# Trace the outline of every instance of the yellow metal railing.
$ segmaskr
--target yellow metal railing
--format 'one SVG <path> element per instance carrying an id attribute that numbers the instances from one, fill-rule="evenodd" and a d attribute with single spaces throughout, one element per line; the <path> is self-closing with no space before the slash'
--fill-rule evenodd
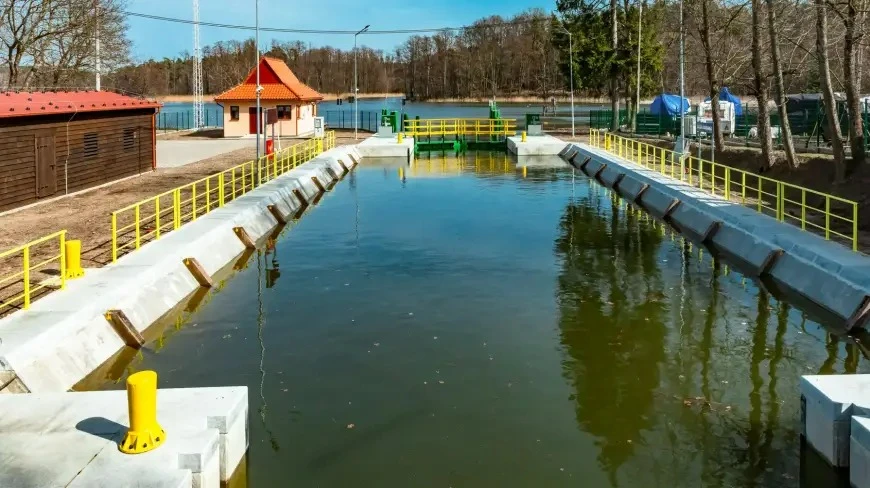
<path id="1" fill-rule="evenodd" d="M 28 309 L 33 299 L 39 296 L 44 289 L 65 288 L 66 282 L 66 253 L 65 255 L 66 230 L 62 230 L 0 253 L 0 296 L 7 297 L 0 304 L 0 315 L 17 308 Z M 39 273 L 44 274 L 44 279 L 37 281 Z"/>
<path id="2" fill-rule="evenodd" d="M 112 262 L 116 261 L 122 255 L 139 248 L 144 244 L 178 228 L 241 196 L 276 177 L 315 157 L 322 152 L 335 146 L 335 131 L 328 131 L 323 138 L 310 139 L 255 160 L 249 161 L 217 173 L 134 203 L 111 213 Z"/>
<path id="3" fill-rule="evenodd" d="M 516 119 L 409 119 L 404 122 L 404 133 L 410 137 L 431 136 L 464 135 L 487 136 L 512 136 L 516 134 Z"/>
<path id="4" fill-rule="evenodd" d="M 827 241 L 832 239 L 850 244 L 854 251 L 858 251 L 858 203 L 847 199 L 687 155 L 680 156 L 673 151 L 639 141 L 596 129 L 590 129 L 589 144 L 604 149 L 609 152 L 667 176 L 678 179 L 730 201 L 737 201 L 779 220 L 822 235 Z"/>

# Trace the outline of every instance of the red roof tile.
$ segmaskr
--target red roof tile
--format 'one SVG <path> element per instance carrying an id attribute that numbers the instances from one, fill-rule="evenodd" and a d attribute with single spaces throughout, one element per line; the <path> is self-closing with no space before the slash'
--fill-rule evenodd
<path id="1" fill-rule="evenodd" d="M 260 96 L 261 100 L 296 101 L 316 101 L 324 99 L 322 95 L 300 81 L 283 61 L 274 58 L 263 56 L 260 63 L 261 78 L 260 79 L 263 90 Z M 255 66 L 242 83 L 220 94 L 213 99 L 218 102 L 225 101 L 256 101 L 256 85 L 254 76 L 256 71 Z"/>
<path id="2" fill-rule="evenodd" d="M 34 116 L 50 114 L 70 114 L 88 112 L 126 110 L 152 108 L 159 108 L 161 104 L 153 100 L 142 99 L 107 91 L 55 91 L 33 92 L 0 91 L 0 119 L 25 116 Z"/>

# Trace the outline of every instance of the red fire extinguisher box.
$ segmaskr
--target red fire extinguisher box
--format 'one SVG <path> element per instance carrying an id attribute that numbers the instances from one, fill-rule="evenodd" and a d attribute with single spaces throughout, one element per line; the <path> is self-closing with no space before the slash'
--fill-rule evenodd
<path id="1" fill-rule="evenodd" d="M 265 150 L 266 154 L 272 154 L 274 151 L 274 141 L 270 139 L 267 139 L 265 145 Z"/>

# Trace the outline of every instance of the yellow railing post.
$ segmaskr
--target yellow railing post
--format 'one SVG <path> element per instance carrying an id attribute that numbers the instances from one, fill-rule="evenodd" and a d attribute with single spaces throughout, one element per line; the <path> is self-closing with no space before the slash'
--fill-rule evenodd
<path id="1" fill-rule="evenodd" d="M 853 223 L 853 251 L 858 251 L 858 203 L 854 201 L 853 206 L 853 215 L 852 219 Z"/>
<path id="2" fill-rule="evenodd" d="M 741 171 L 742 178 L 741 187 L 741 204 L 745 204 L 746 200 L 746 174 L 748 174 L 744 171 Z"/>
<path id="3" fill-rule="evenodd" d="M 218 192 L 219 202 L 219 206 L 222 207 L 225 205 L 225 178 L 224 172 L 220 172 L 218 176 L 219 191 Z"/>
<path id="4" fill-rule="evenodd" d="M 801 229 L 806 231 L 806 191 L 802 189 L 801 192 Z"/>
<path id="5" fill-rule="evenodd" d="M 117 213 L 114 211 L 111 215 L 112 252 L 112 261 L 116 263 L 118 256 L 117 233 Z"/>
<path id="6" fill-rule="evenodd" d="M 135 212 L 134 216 L 135 222 L 135 248 L 138 249 L 140 248 L 140 206 L 138 203 L 135 207 Z"/>
<path id="7" fill-rule="evenodd" d="M 196 185 L 195 183 L 191 185 L 191 193 L 192 215 L 192 219 L 190 220 L 196 220 L 197 214 L 197 202 L 196 189 Z"/>
<path id="8" fill-rule="evenodd" d="M 731 193 L 731 170 L 730 166 L 725 166 L 725 199 L 730 201 Z"/>
<path id="9" fill-rule="evenodd" d="M 763 181 L 761 177 L 758 177 L 758 191 L 757 189 L 758 195 L 757 210 L 759 213 L 762 212 L 762 207 L 763 195 L 762 191 L 763 185 Z"/>
<path id="10" fill-rule="evenodd" d="M 665 173 L 665 152 L 664 148 L 659 148 L 660 152 L 660 173 L 664 175 Z"/>
<path id="11" fill-rule="evenodd" d="M 160 196 L 155 197 L 155 240 L 160 238 Z"/>
<path id="12" fill-rule="evenodd" d="M 28 244 L 23 250 L 23 270 L 24 302 L 23 306 L 27 310 L 30 306 L 30 292 L 31 288 L 30 283 L 30 248 Z"/>

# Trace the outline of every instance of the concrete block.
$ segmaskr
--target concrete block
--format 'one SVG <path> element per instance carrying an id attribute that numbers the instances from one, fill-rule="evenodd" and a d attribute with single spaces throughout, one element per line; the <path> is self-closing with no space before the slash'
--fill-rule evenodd
<path id="1" fill-rule="evenodd" d="M 649 188 L 649 184 L 642 182 L 632 175 L 630 174 L 624 174 L 623 178 L 621 179 L 616 187 L 621 196 L 631 203 L 636 202 L 645 190 Z"/>
<path id="2" fill-rule="evenodd" d="M 571 162 L 576 155 L 579 151 L 573 144 L 569 144 L 560 152 L 560 156 L 566 161 Z"/>
<path id="3" fill-rule="evenodd" d="M 249 432 L 247 408 L 243 411 L 245 412 L 237 414 L 234 420 L 230 419 L 232 424 L 228 426 L 226 432 L 221 432 L 221 438 L 219 462 L 219 475 L 221 480 L 228 480 L 232 475 L 237 467 L 242 461 L 248 449 L 249 443 Z"/>
<path id="4" fill-rule="evenodd" d="M 690 232 L 700 239 L 702 243 L 707 242 L 714 234 L 722 222 L 709 213 L 706 209 L 684 202 L 675 208 L 670 215 L 671 220 L 682 229 Z"/>
<path id="5" fill-rule="evenodd" d="M 851 486 L 858 488 L 870 488 L 870 418 L 862 416 L 853 416 L 851 423 L 850 448 L 849 477 Z"/>
<path id="6" fill-rule="evenodd" d="M 360 155 L 365 158 L 369 157 L 378 158 L 403 158 L 407 160 L 413 160 L 414 146 L 414 139 L 409 137 L 404 138 L 403 143 L 398 143 L 396 137 L 386 138 L 369 137 L 369 138 L 357 144 L 356 148 Z"/>
<path id="7" fill-rule="evenodd" d="M 658 187 L 650 186 L 640 197 L 639 201 L 643 207 L 659 218 L 664 218 L 669 216 L 679 204 L 681 201 L 667 193 Z M 590 163 L 587 168 L 592 164 Z"/>
<path id="8" fill-rule="evenodd" d="M 559 139 L 549 135 L 544 134 L 539 136 L 528 136 L 524 143 L 521 136 L 511 136 L 507 138 L 507 148 L 509 153 L 519 156 L 532 156 L 559 155 L 566 147 L 567 143 Z"/>
<path id="9" fill-rule="evenodd" d="M 864 303 L 867 296 L 868 291 L 840 278 L 838 274 L 828 272 L 808 261 L 791 253 L 789 249 L 784 254 L 776 260 L 770 271 L 770 275 L 780 284 L 811 299 L 815 302 L 844 319 L 844 324 L 855 315 Z"/>
<path id="10" fill-rule="evenodd" d="M 723 224 L 711 238 L 711 243 L 715 248 L 726 252 L 744 261 L 756 276 L 761 276 L 768 273 L 776 259 L 782 254 L 783 250 L 769 241 L 759 238 L 753 233 L 747 232 L 728 224 Z"/>
<path id="11" fill-rule="evenodd" d="M 845 467 L 849 465 L 850 455 L 849 451 L 851 430 L 851 419 L 853 415 L 862 415 L 867 413 L 866 407 L 870 406 L 870 375 L 804 375 L 800 382 L 803 434 L 808 444 L 820 454 L 831 465 L 837 467 Z"/>
<path id="12" fill-rule="evenodd" d="M 587 175 L 594 178 L 603 170 L 606 164 L 594 158 L 588 162 L 582 169 Z"/>
<path id="13" fill-rule="evenodd" d="M 603 183 L 609 188 L 615 189 L 621 179 L 625 176 L 625 172 L 618 166 L 608 165 L 599 173 L 598 178 Z"/>
<path id="14" fill-rule="evenodd" d="M 585 166 L 591 161 L 591 157 L 582 154 L 578 152 L 571 158 L 570 162 L 574 167 L 582 171 L 584 171 Z"/>

